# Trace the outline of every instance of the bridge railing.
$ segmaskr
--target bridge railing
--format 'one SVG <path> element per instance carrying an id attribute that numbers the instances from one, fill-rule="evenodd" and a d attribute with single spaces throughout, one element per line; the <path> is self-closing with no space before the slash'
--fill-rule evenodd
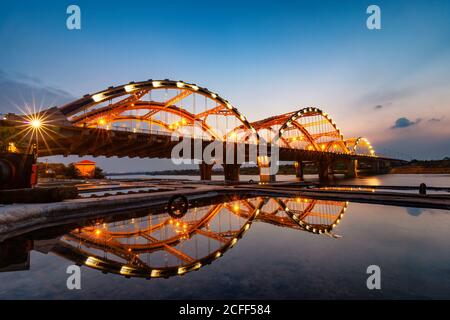
<path id="1" fill-rule="evenodd" d="M 112 126 L 111 129 L 113 130 L 129 132 L 136 133 L 140 133 L 151 134 L 160 135 L 182 137 L 187 137 L 191 138 L 193 136 L 189 134 L 175 133 L 177 132 L 163 131 L 154 129 L 134 128 L 119 126 Z M 202 136 L 197 136 L 195 138 L 209 141 L 213 141 L 210 138 Z"/>

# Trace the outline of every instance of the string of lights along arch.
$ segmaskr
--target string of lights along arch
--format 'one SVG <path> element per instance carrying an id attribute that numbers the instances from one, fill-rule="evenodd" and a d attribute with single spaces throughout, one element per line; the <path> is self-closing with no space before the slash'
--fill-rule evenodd
<path id="1" fill-rule="evenodd" d="M 239 112 L 236 108 L 218 94 L 201 87 L 181 81 L 161 80 L 150 80 L 142 82 L 132 82 L 128 84 L 110 88 L 94 94 L 86 95 L 82 98 L 60 108 L 61 112 L 69 118 L 73 125 L 77 126 L 124 130 L 163 134 L 173 134 L 184 137 L 201 138 L 207 140 L 229 140 L 239 142 L 243 134 L 255 137 L 256 132 L 244 115 Z M 238 127 L 243 129 L 239 131 L 234 129 Z"/>

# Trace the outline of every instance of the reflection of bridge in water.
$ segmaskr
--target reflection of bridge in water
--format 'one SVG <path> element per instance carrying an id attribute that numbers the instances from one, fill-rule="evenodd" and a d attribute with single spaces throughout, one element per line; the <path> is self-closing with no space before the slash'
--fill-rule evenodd
<path id="1" fill-rule="evenodd" d="M 305 198 L 257 198 L 234 200 L 202 207 L 192 208 L 181 218 L 174 218 L 167 214 L 159 214 L 108 223 L 98 222 L 94 225 L 76 229 L 63 236 L 50 251 L 78 264 L 103 271 L 133 277 L 168 277 L 182 274 L 201 268 L 219 258 L 234 245 L 255 222 L 264 222 L 279 226 L 312 233 L 333 236 L 332 231 L 341 220 L 347 207 L 347 202 L 304 199 Z"/>
<path id="2" fill-rule="evenodd" d="M 353 176 L 357 175 L 358 162 L 363 163 L 374 172 L 380 172 L 396 160 L 377 155 L 366 138 L 345 138 L 333 119 L 323 110 L 313 107 L 301 108 L 297 111 L 279 115 L 252 123 L 235 107 L 219 95 L 205 88 L 179 81 L 161 80 L 149 80 L 110 88 L 94 94 L 89 94 L 67 105 L 22 117 L 11 114 L 0 120 L 4 139 L 16 148 L 25 148 L 28 143 L 36 142 L 39 146 L 39 156 L 62 155 L 78 155 L 161 158 L 172 158 L 172 148 L 180 141 L 188 142 L 192 149 L 184 150 L 181 156 L 199 161 L 201 178 L 205 180 L 211 179 L 211 170 L 214 163 L 222 165 L 226 180 L 238 181 L 241 163 L 252 162 L 259 165 L 262 173 L 271 162 L 276 160 L 271 152 L 275 145 L 279 150 L 279 160 L 295 162 L 296 175 L 302 178 L 305 165 L 313 165 L 322 180 L 337 171 Z M 220 146 L 212 152 L 212 162 L 203 162 L 203 153 L 211 141 L 219 142 Z M 261 147 L 266 144 L 270 147 L 262 152 Z M 194 146 L 200 146 L 201 152 L 196 152 Z M 255 160 L 251 156 L 257 148 Z M 236 155 L 242 147 L 241 156 Z"/>

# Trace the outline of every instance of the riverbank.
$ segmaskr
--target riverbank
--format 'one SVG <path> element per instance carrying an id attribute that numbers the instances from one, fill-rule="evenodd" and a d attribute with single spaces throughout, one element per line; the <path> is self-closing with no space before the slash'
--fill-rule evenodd
<path id="1" fill-rule="evenodd" d="M 403 166 L 401 167 L 396 167 L 391 169 L 389 173 L 390 174 L 450 174 L 450 167 L 435 167 L 413 166 Z"/>

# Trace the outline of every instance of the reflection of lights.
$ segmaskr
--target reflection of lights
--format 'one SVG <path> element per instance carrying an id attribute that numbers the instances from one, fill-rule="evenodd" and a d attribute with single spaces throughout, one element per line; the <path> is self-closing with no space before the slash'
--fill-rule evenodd
<path id="1" fill-rule="evenodd" d="M 150 276 L 153 277 L 158 277 L 160 274 L 161 273 L 160 270 L 155 270 L 157 269 L 153 270 L 152 269 Z"/>
<path id="2" fill-rule="evenodd" d="M 122 266 L 121 271 L 120 269 L 120 274 L 124 275 L 128 275 L 132 274 L 135 269 L 132 268 L 127 266 Z"/>
<path id="3" fill-rule="evenodd" d="M 198 269 L 203 265 L 199 262 L 197 263 L 193 266 L 193 269 Z"/>
<path id="4" fill-rule="evenodd" d="M 101 262 L 100 260 L 94 257 L 90 257 L 92 256 L 88 257 L 86 261 L 85 262 L 86 265 L 91 267 L 95 267 L 99 265 Z"/>
<path id="5" fill-rule="evenodd" d="M 186 271 L 187 271 L 185 267 L 179 267 L 177 273 L 180 275 L 186 273 Z"/>

